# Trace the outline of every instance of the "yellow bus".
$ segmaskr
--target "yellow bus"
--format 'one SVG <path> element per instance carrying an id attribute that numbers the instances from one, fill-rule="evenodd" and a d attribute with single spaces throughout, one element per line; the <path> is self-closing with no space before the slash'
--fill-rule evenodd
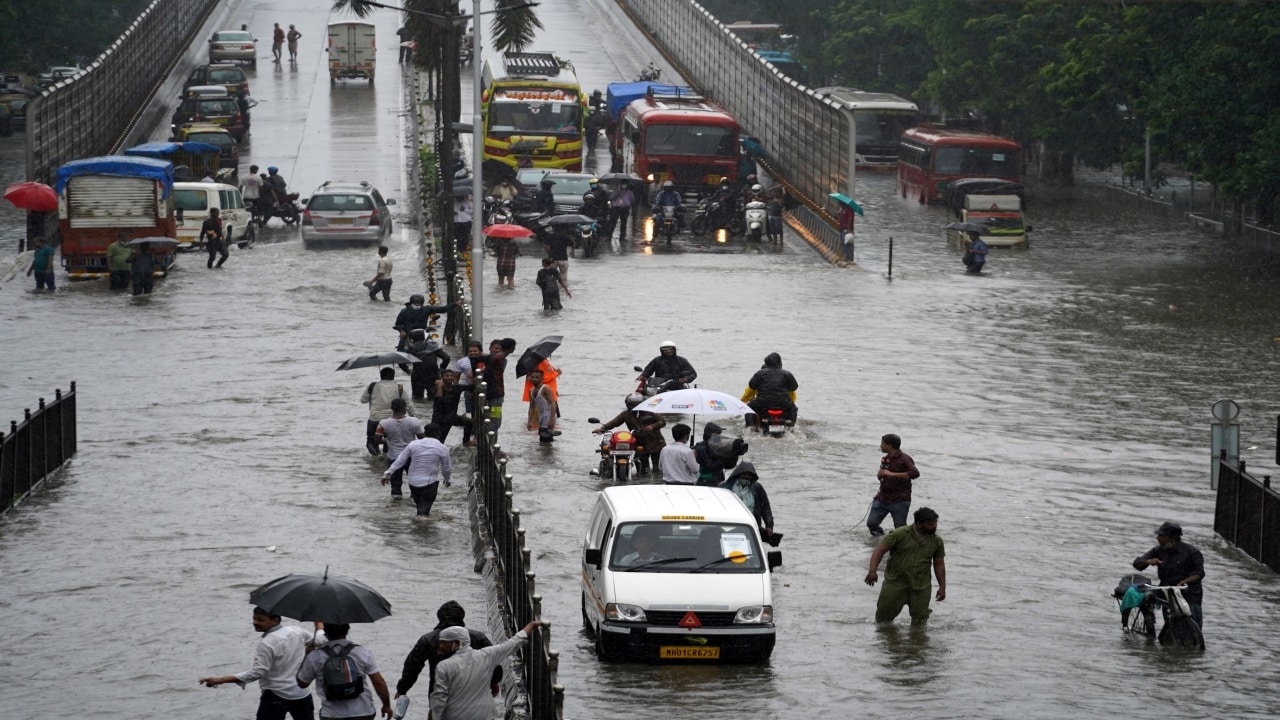
<path id="1" fill-rule="evenodd" d="M 504 53 L 500 75 L 486 60 L 483 77 L 482 112 L 484 127 L 484 160 L 496 160 L 513 167 L 539 167 L 581 172 L 583 164 L 584 131 L 587 103 L 571 63 L 548 52 Z"/>

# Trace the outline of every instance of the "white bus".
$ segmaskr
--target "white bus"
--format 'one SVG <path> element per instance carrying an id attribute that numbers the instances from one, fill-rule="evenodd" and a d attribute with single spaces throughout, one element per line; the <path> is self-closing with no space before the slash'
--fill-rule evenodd
<path id="1" fill-rule="evenodd" d="M 864 91 L 843 87 L 827 87 L 815 90 L 816 94 L 837 103 L 853 111 L 857 130 L 856 161 L 857 169 L 895 170 L 898 162 L 900 140 L 904 131 L 917 125 L 920 117 L 918 106 L 913 102 L 891 94 Z"/>

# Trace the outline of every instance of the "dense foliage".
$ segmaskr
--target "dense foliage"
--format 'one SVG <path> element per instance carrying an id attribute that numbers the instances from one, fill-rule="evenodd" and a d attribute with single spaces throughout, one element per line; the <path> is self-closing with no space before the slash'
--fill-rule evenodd
<path id="1" fill-rule="evenodd" d="M 0 71 L 36 73 L 51 65 L 70 65 L 93 60 L 112 44 L 149 4 L 152 0 L 60 0 L 43 2 L 30 0 L 0 0 Z"/>
<path id="2" fill-rule="evenodd" d="M 841 85 L 910 96 L 929 114 L 941 116 L 972 115 L 1037 150 L 1042 163 L 1067 175 L 1073 159 L 1098 167 L 1122 162 L 1134 167 L 1141 156 L 1145 134 L 1150 131 L 1156 160 L 1176 164 L 1214 184 L 1235 201 L 1254 203 L 1266 217 L 1280 187 L 1280 4 L 1255 0 L 1226 3 L 1157 2 L 1081 3 L 1029 0 L 997 3 L 941 0 L 704 0 L 702 4 L 724 21 L 779 22 L 800 40 L 795 46 L 815 85 Z"/>

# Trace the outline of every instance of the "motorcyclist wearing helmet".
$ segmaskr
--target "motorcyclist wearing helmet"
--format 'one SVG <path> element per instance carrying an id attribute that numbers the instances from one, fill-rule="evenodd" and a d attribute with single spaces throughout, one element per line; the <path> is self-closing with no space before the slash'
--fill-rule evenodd
<path id="1" fill-rule="evenodd" d="M 594 430 L 592 434 L 602 434 L 624 424 L 636 437 L 637 442 L 636 467 L 639 474 L 648 474 L 651 466 L 655 466 L 659 455 L 666 442 L 660 430 L 667 424 L 662 417 L 649 412 L 634 410 L 644 399 L 643 394 L 631 393 L 624 398 L 626 409 Z"/>
<path id="2" fill-rule="evenodd" d="M 684 224 L 684 216 L 683 199 L 680 193 L 676 190 L 672 181 L 668 180 L 663 182 L 661 188 L 654 201 L 655 213 L 655 219 L 661 215 L 661 207 L 674 207 L 678 230 L 682 231 Z"/>
<path id="3" fill-rule="evenodd" d="M 753 418 L 757 425 L 759 420 L 768 408 L 783 409 L 783 419 L 795 423 L 797 413 L 797 408 L 794 401 L 798 383 L 791 372 L 783 369 L 780 355 L 775 352 L 765 356 L 763 366 L 751 378 L 741 399 L 755 411 Z"/>
<path id="4" fill-rule="evenodd" d="M 555 182 L 545 177 L 540 183 L 540 187 L 535 193 L 535 211 L 549 215 L 554 213 L 555 209 L 555 202 L 552 188 Z"/>
<path id="5" fill-rule="evenodd" d="M 719 207 L 714 216 L 710 218 L 714 227 L 724 227 L 728 225 L 730 215 L 737 210 L 737 198 L 729 178 L 722 178 L 717 189 L 710 198 L 709 203 L 719 203 Z"/>
<path id="6" fill-rule="evenodd" d="M 651 378 L 660 378 L 674 381 L 673 385 L 665 388 L 669 390 L 681 389 L 696 379 L 697 373 L 688 360 L 678 355 L 676 346 L 673 341 L 668 340 L 660 343 L 660 355 L 651 360 L 637 379 L 641 382 L 646 382 Z"/>
<path id="7" fill-rule="evenodd" d="M 598 208 L 609 208 L 610 193 L 600 185 L 599 179 L 592 177 L 589 182 L 590 189 L 587 194 L 593 195 L 594 201 L 594 205 Z"/>
<path id="8" fill-rule="evenodd" d="M 595 194 L 591 192 L 583 193 L 582 198 L 583 202 L 577 209 L 578 214 L 584 215 L 593 219 L 600 223 L 607 219 L 608 215 L 608 207 L 607 203 L 601 204 Z"/>
<path id="9" fill-rule="evenodd" d="M 766 198 L 764 189 L 762 185 L 757 183 L 749 186 L 746 196 L 746 202 L 756 201 L 765 202 Z"/>
<path id="10" fill-rule="evenodd" d="M 399 332 L 400 339 L 396 349 L 404 351 L 408 343 L 409 334 L 416 329 L 426 330 L 429 325 L 429 319 L 431 315 L 445 313 L 454 308 L 453 304 L 434 306 L 425 305 L 425 297 L 420 294 L 413 294 L 403 308 L 398 313 L 393 328 Z"/>

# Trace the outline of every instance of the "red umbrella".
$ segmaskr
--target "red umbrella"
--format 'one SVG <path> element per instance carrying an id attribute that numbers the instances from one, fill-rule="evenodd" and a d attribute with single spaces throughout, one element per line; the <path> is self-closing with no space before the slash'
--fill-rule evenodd
<path id="1" fill-rule="evenodd" d="M 489 237 L 508 238 L 513 238 L 530 237 L 534 235 L 532 231 L 522 226 L 511 224 L 496 224 L 483 227 L 483 233 Z"/>
<path id="2" fill-rule="evenodd" d="M 56 193 L 50 186 L 37 182 L 23 182 L 9 186 L 4 193 L 4 198 L 18 208 L 43 212 L 55 210 L 58 206 L 58 201 Z"/>

